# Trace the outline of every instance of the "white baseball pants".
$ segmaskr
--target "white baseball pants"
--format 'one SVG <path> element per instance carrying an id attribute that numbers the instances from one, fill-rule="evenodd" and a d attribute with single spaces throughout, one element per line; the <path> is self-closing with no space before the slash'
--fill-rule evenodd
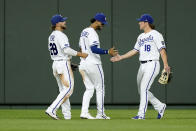
<path id="1" fill-rule="evenodd" d="M 60 92 L 56 99 L 53 102 L 49 107 L 52 111 L 52 113 L 56 114 L 56 112 L 61 105 L 62 109 L 62 112 L 65 118 L 71 118 L 71 108 L 69 98 L 72 94 L 73 93 L 74 81 L 73 73 L 70 65 L 70 61 L 67 61 L 63 60 L 61 61 L 54 61 L 53 64 L 53 73 L 55 78 L 56 78 L 58 86 L 59 86 L 59 92 Z M 62 83 L 62 81 L 60 79 L 59 74 L 63 74 L 64 76 L 64 80 L 66 81 L 66 85 Z"/>
<path id="2" fill-rule="evenodd" d="M 90 112 L 88 111 L 89 107 L 90 101 L 93 95 L 95 89 L 96 91 L 97 109 L 98 112 L 96 113 L 104 115 L 104 98 L 105 92 L 104 77 L 104 73 L 102 67 L 102 65 L 88 64 L 84 64 L 86 65 L 80 65 L 79 69 L 83 79 L 84 84 L 86 88 L 86 91 L 84 92 L 82 104 L 82 109 L 81 114 Z"/>
<path id="3" fill-rule="evenodd" d="M 155 109 L 155 110 L 160 111 L 163 106 L 163 103 L 162 103 L 149 91 L 154 80 L 159 73 L 160 69 L 160 65 L 159 61 L 152 61 L 150 62 L 146 62 L 148 63 L 141 64 L 138 72 L 137 79 L 138 91 L 140 95 L 140 104 L 138 114 L 140 116 L 145 117 L 145 113 L 147 109 L 148 103 L 148 101 L 152 104 Z"/>

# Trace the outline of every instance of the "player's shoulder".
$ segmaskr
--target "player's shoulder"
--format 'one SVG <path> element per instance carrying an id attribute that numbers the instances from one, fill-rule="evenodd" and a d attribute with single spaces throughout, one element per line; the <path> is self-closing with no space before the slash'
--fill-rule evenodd
<path id="1" fill-rule="evenodd" d="M 152 30 L 151 33 L 155 36 L 162 36 L 162 35 L 159 31 L 155 30 Z"/>
<path id="2" fill-rule="evenodd" d="M 64 33 L 60 31 L 54 31 L 55 36 L 59 38 L 63 38 L 68 39 L 67 35 Z"/>
<path id="3" fill-rule="evenodd" d="M 95 31 L 93 28 L 89 27 L 85 28 L 84 30 L 82 30 L 90 33 L 94 33 Z"/>
<path id="4" fill-rule="evenodd" d="M 87 36 L 91 36 L 92 37 L 93 36 L 98 37 L 98 35 L 96 31 L 92 28 L 90 27 L 85 28 L 82 32 L 81 35 L 81 36 L 85 36 L 83 35 Z"/>

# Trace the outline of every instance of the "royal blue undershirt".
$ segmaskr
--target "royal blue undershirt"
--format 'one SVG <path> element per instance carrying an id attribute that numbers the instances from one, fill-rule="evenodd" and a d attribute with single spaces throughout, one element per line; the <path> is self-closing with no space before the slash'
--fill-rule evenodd
<path id="1" fill-rule="evenodd" d="M 100 54 L 108 54 L 108 50 L 104 50 L 100 48 L 97 47 L 97 45 L 93 45 L 95 46 L 91 46 L 91 50 L 93 53 Z"/>

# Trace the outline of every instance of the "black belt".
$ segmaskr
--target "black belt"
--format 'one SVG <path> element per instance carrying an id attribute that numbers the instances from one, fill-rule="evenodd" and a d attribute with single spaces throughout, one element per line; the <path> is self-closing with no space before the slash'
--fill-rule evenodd
<path id="1" fill-rule="evenodd" d="M 140 61 L 141 63 L 142 64 L 153 61 L 151 60 L 147 60 L 149 61 Z"/>

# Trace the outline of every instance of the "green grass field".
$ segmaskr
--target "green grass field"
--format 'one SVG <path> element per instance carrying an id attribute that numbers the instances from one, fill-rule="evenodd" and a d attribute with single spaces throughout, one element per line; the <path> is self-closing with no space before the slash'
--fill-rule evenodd
<path id="1" fill-rule="evenodd" d="M 137 114 L 137 110 L 133 109 L 128 110 L 122 109 L 106 110 L 106 114 L 112 118 L 111 120 L 85 120 L 79 118 L 80 110 L 76 109 L 72 109 L 72 120 L 63 120 L 63 117 L 59 111 L 58 114 L 61 120 L 53 120 L 46 115 L 45 116 L 44 110 L 40 110 L 34 109 L 35 110 L 26 109 L 28 110 L 14 109 L 0 109 L 0 131 L 132 131 L 189 131 L 196 131 L 196 110 L 186 110 L 178 109 L 180 110 L 169 109 L 167 110 L 163 119 L 159 120 L 156 119 L 157 113 L 153 110 L 148 110 L 146 116 L 146 120 L 135 120 L 129 119 Z M 91 113 L 94 117 L 96 114 L 96 110 L 91 110 Z"/>

